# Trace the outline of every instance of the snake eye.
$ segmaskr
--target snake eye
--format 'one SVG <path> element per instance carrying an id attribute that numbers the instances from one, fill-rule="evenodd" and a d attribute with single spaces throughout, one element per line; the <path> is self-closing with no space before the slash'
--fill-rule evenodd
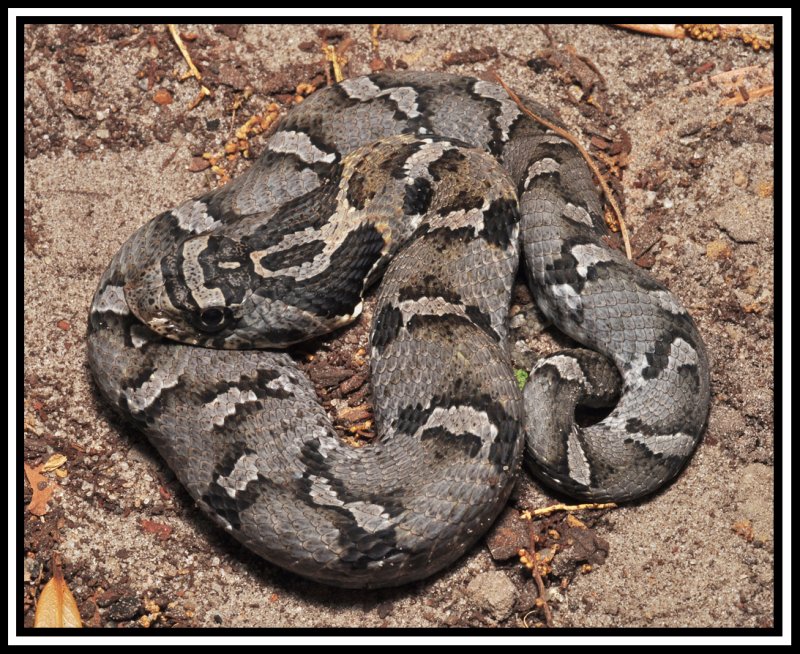
<path id="1" fill-rule="evenodd" d="M 229 322 L 233 315 L 230 309 L 226 307 L 210 307 L 201 311 L 199 318 L 199 328 L 204 331 L 213 333 L 222 329 Z"/>

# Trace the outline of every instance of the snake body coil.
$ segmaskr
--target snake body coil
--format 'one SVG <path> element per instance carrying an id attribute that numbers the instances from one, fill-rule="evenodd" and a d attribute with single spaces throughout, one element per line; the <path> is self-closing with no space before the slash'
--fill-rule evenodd
<path id="1" fill-rule="evenodd" d="M 630 500 L 652 492 L 678 474 L 699 440 L 709 404 L 708 366 L 703 343 L 690 317 L 669 292 L 601 241 L 605 231 L 599 198 L 586 165 L 570 143 L 527 118 L 497 85 L 469 78 L 412 71 L 356 78 L 318 92 L 290 112 L 258 161 L 233 183 L 162 214 L 139 229 L 122 247 L 103 276 L 90 309 L 89 364 L 103 395 L 145 432 L 195 500 L 216 522 L 265 559 L 317 581 L 348 587 L 392 586 L 428 576 L 461 556 L 488 529 L 510 494 L 524 450 L 527 465 L 549 485 L 580 498 Z M 383 276 L 371 333 L 371 368 L 378 439 L 356 450 L 339 441 L 310 384 L 288 354 L 274 350 L 330 331 L 358 317 L 366 288 Z M 542 311 L 569 335 L 603 354 L 560 353 L 538 363 L 523 397 L 513 378 L 506 335 L 511 286 L 523 251 L 530 286 Z M 574 425 L 575 403 L 612 403 L 622 380 L 620 401 L 606 419 L 585 429 Z M 535 112 L 554 120 L 544 108 L 530 102 Z"/>

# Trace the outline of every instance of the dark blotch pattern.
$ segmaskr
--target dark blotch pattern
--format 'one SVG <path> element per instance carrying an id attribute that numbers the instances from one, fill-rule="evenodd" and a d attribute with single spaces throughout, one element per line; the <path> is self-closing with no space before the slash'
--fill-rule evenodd
<path id="1" fill-rule="evenodd" d="M 481 437 L 473 433 L 465 432 L 456 434 L 440 426 L 425 429 L 420 435 L 420 439 L 423 443 L 427 441 L 431 442 L 433 455 L 437 460 L 452 459 L 452 451 L 455 450 L 461 457 L 474 458 L 479 454 L 482 444 Z"/>
<path id="2" fill-rule="evenodd" d="M 360 170 L 356 170 L 351 176 L 348 185 L 346 195 L 349 204 L 358 210 L 363 210 L 368 202 L 375 197 L 376 189 L 369 186 L 367 177 Z"/>
<path id="3" fill-rule="evenodd" d="M 236 491 L 235 497 L 231 497 L 226 489 L 217 482 L 220 477 L 228 477 L 234 469 L 238 460 L 243 456 L 256 453 L 238 441 L 226 449 L 226 456 L 214 467 L 213 478 L 206 492 L 201 498 L 214 512 L 225 520 L 236 530 L 241 529 L 241 513 L 254 504 L 259 499 L 258 480 L 250 481 L 244 490 Z"/>
<path id="4" fill-rule="evenodd" d="M 419 404 L 411 405 L 399 410 L 393 428 L 402 433 L 413 435 L 424 426 L 436 408 L 448 409 L 453 407 L 468 406 L 477 411 L 485 412 L 489 421 L 497 430 L 497 435 L 490 445 L 489 460 L 498 472 L 505 466 L 511 465 L 514 456 L 516 439 L 522 428 L 521 424 L 504 409 L 501 404 L 486 394 L 469 397 L 462 395 L 457 387 L 448 394 L 434 396 L 426 409 Z M 429 440 L 441 436 L 447 440 L 461 437 L 439 426 L 423 429 L 420 435 L 427 434 L 425 438 Z M 456 449 L 468 458 L 475 457 L 476 440 L 467 439 Z M 481 445 L 479 438 L 476 446 L 480 449 Z"/>
<path id="5" fill-rule="evenodd" d="M 458 211 L 468 212 L 468 211 L 482 207 L 485 200 L 479 189 L 462 189 L 452 196 L 448 198 L 446 203 L 442 204 L 438 209 L 439 215 L 445 216 Z"/>
<path id="6" fill-rule="evenodd" d="M 453 304 L 460 304 L 461 298 L 459 294 L 452 289 L 452 285 L 450 281 L 439 276 L 428 274 L 424 274 L 416 279 L 416 283 L 401 287 L 398 292 L 398 301 L 401 302 L 409 300 L 418 300 L 424 297 L 433 298 L 439 297 Z"/>
<path id="7" fill-rule="evenodd" d="M 653 379 L 658 378 L 661 373 L 666 370 L 669 364 L 669 356 L 674 336 L 671 332 L 663 332 L 657 336 L 653 345 L 653 349 L 645 354 L 647 365 L 641 372 L 642 376 L 646 379 Z"/>
<path id="8" fill-rule="evenodd" d="M 320 187 L 283 204 L 272 217 L 266 220 L 249 235 L 241 238 L 248 251 L 263 250 L 282 243 L 287 236 L 308 230 L 318 230 L 329 222 L 337 207 L 337 198 L 342 171 L 341 166 L 336 165 L 328 177 L 324 178 Z"/>
<path id="9" fill-rule="evenodd" d="M 461 315 L 451 314 L 434 315 L 430 314 L 418 314 L 411 316 L 407 323 L 406 328 L 409 334 L 422 333 L 425 337 L 438 338 L 448 342 L 456 343 L 464 331 L 469 332 L 473 325 L 469 319 Z"/>
<path id="10" fill-rule="evenodd" d="M 371 334 L 371 343 L 372 347 L 380 349 L 384 347 L 396 338 L 402 325 L 402 314 L 400 310 L 392 306 L 388 305 L 383 307 L 379 313 L 375 316 Z"/>
<path id="11" fill-rule="evenodd" d="M 325 248 L 325 242 L 322 240 L 316 240 L 288 247 L 284 250 L 277 251 L 262 257 L 260 263 L 263 268 L 273 271 L 278 271 L 289 268 L 300 266 L 305 263 L 309 263 L 313 261 L 316 256 L 322 253 Z"/>
<path id="12" fill-rule="evenodd" d="M 519 221 L 519 213 L 516 201 L 510 198 L 498 198 L 493 201 L 484 213 L 484 222 L 485 226 L 481 234 L 490 244 L 503 248 L 509 247 L 513 233 L 514 227 Z"/>
<path id="13" fill-rule="evenodd" d="M 490 316 L 481 311 L 479 307 L 472 305 L 465 306 L 465 311 L 470 321 L 496 341 L 501 342 L 501 335 L 496 332 L 491 322 Z"/>
<path id="14" fill-rule="evenodd" d="M 363 224 L 350 233 L 332 254 L 330 267 L 319 274 L 305 280 L 299 281 L 291 277 L 279 277 L 271 279 L 255 292 L 259 295 L 277 300 L 328 319 L 351 314 L 356 305 L 360 302 L 368 274 L 381 256 L 381 252 L 385 244 L 381 234 L 372 224 Z"/>
<path id="15" fill-rule="evenodd" d="M 333 473 L 326 458 L 319 450 L 320 444 L 316 438 L 304 443 L 301 452 L 307 470 L 296 482 L 297 494 L 307 505 L 324 513 L 330 523 L 339 530 L 338 546 L 342 548 L 341 559 L 355 570 L 364 570 L 369 564 L 387 560 L 402 553 L 397 544 L 396 529 L 392 527 L 371 532 L 361 527 L 353 513 L 344 506 L 319 503 L 312 490 L 322 484 L 344 504 L 355 502 L 366 502 L 383 507 L 387 516 L 396 517 L 404 511 L 399 488 L 393 494 L 379 493 L 354 496 Z"/>
<path id="16" fill-rule="evenodd" d="M 431 163 L 428 169 L 430 174 L 434 180 L 439 181 L 447 174 L 453 175 L 458 173 L 462 164 L 465 159 L 465 155 L 457 149 L 448 149 L 443 152 L 441 156 Z"/>
<path id="17" fill-rule="evenodd" d="M 414 179 L 412 183 L 406 184 L 403 202 L 403 211 L 405 215 L 421 215 L 427 212 L 433 197 L 433 190 L 429 180 L 420 177 Z"/>

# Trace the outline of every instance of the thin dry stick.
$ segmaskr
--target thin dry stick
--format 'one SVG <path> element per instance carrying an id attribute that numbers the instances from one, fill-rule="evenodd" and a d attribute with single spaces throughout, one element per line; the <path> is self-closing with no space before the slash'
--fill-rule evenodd
<path id="1" fill-rule="evenodd" d="M 168 29 L 185 60 L 190 69 L 179 78 L 181 82 L 189 77 L 193 77 L 201 83 L 202 78 L 201 74 L 194 64 L 189 53 L 174 24 L 167 24 Z M 202 83 L 200 85 L 200 91 L 198 95 L 188 107 L 188 111 L 194 109 L 204 97 L 212 95 L 211 91 Z"/>
<path id="2" fill-rule="evenodd" d="M 535 517 L 540 517 L 558 511 L 572 512 L 582 510 L 600 510 L 616 508 L 618 504 L 612 503 L 585 503 L 574 505 L 557 504 L 542 508 L 536 509 L 532 511 L 528 510 L 522 512 L 520 518 L 527 520 L 531 520 Z"/>
<path id="3" fill-rule="evenodd" d="M 544 594 L 546 593 L 543 581 L 539 572 L 534 565 L 533 575 L 538 589 L 539 597 L 542 601 L 541 607 L 544 613 L 546 626 L 549 628 L 553 628 L 553 616 Z"/>
<path id="4" fill-rule="evenodd" d="M 199 81 L 203 78 L 194 64 L 188 51 L 174 24 L 166 24 L 175 42 L 186 62 L 189 68 L 189 70 L 181 76 L 181 81 L 191 76 Z"/>
<path id="5" fill-rule="evenodd" d="M 331 45 L 325 44 L 323 50 L 326 60 L 332 64 L 335 84 L 344 80 L 344 76 L 341 67 L 341 63 L 339 55 L 336 50 L 335 46 Z"/>
<path id="6" fill-rule="evenodd" d="M 548 627 L 553 627 L 553 618 L 552 613 L 546 599 L 546 591 L 539 567 L 536 555 L 536 539 L 535 535 L 531 534 L 530 541 L 530 551 L 520 550 L 521 560 L 527 559 L 526 563 L 531 572 L 537 586 L 538 596 L 536 603 L 537 608 L 542 609 L 545 619 L 545 625 Z M 527 628 L 527 617 L 530 613 L 523 617 L 523 622 Z"/>
<path id="7" fill-rule="evenodd" d="M 615 24 L 617 27 L 663 37 L 682 39 L 686 37 L 686 32 L 680 25 L 674 24 Z"/>
<path id="8" fill-rule="evenodd" d="M 537 115 L 525 106 L 515 92 L 501 79 L 495 71 L 494 77 L 523 112 L 536 121 L 567 140 L 577 148 L 599 181 L 607 200 L 616 215 L 622 235 L 627 258 L 632 260 L 632 253 L 627 229 L 621 212 L 610 189 L 589 154 L 575 138 L 567 132 L 553 123 Z"/>
<path id="9" fill-rule="evenodd" d="M 370 38 L 374 57 L 377 57 L 379 52 L 379 35 L 382 25 L 383 24 L 370 24 Z"/>

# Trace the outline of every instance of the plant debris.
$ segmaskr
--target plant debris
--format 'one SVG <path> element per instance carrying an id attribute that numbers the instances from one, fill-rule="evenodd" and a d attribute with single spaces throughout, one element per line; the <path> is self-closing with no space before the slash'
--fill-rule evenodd
<path id="1" fill-rule="evenodd" d="M 745 44 L 751 46 L 755 51 L 771 49 L 774 43 L 774 28 L 767 24 L 615 24 L 618 27 L 657 36 L 679 39 L 688 38 L 709 41 L 733 38 L 741 40 Z"/>
<path id="2" fill-rule="evenodd" d="M 628 232 L 620 209 L 611 190 L 591 157 L 576 138 L 550 121 L 537 115 L 524 105 L 518 95 L 495 73 L 495 78 L 521 110 L 528 116 L 567 140 L 578 149 L 595 176 L 603 190 L 607 201 L 612 208 L 617 219 L 617 224 L 622 234 L 626 255 L 629 260 L 633 258 Z"/>
<path id="3" fill-rule="evenodd" d="M 42 589 L 36 605 L 34 624 L 34 628 L 71 628 L 82 627 L 82 622 L 75 598 L 64 580 L 59 555 L 54 553 L 53 560 L 53 576 Z"/>
<path id="4" fill-rule="evenodd" d="M 48 503 L 52 496 L 54 488 L 51 482 L 42 475 L 44 464 L 34 468 L 23 462 L 25 474 L 31 487 L 33 494 L 31 501 L 27 507 L 28 512 L 36 516 L 40 517 L 46 514 L 48 510 Z"/>

